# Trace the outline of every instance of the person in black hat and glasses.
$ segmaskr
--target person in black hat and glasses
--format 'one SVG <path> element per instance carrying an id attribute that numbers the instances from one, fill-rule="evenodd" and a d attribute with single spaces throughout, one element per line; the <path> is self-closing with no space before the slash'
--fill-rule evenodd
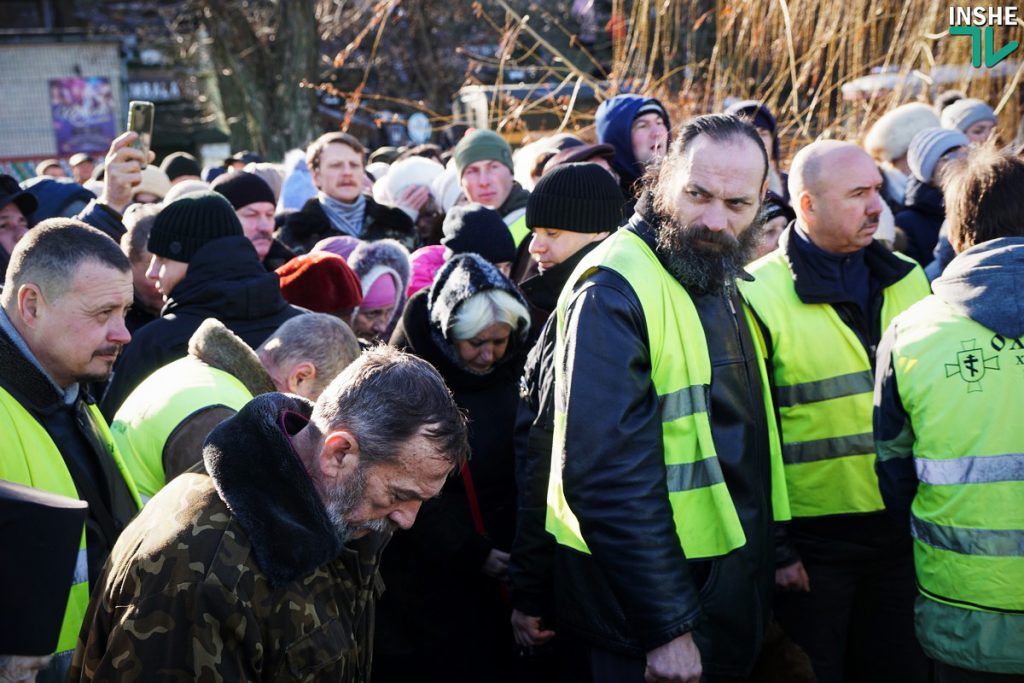
<path id="1" fill-rule="evenodd" d="M 17 181 L 11 176 L 4 174 L 0 176 L 0 282 L 4 278 L 14 246 L 25 234 L 29 226 L 27 216 L 31 214 L 37 209 L 38 203 L 33 195 L 21 189 Z"/>
<path id="2" fill-rule="evenodd" d="M 139 329 L 117 365 L 101 404 L 104 415 L 110 420 L 130 392 L 151 373 L 170 362 L 186 356 L 188 341 L 205 318 L 216 318 L 251 347 L 256 348 L 287 319 L 304 311 L 288 304 L 281 295 L 278 274 L 266 272 L 251 241 L 246 238 L 234 208 L 221 194 L 210 191 L 185 194 L 162 209 L 152 226 L 147 246 L 153 256 L 147 276 L 154 281 L 166 300 L 160 318 Z"/>

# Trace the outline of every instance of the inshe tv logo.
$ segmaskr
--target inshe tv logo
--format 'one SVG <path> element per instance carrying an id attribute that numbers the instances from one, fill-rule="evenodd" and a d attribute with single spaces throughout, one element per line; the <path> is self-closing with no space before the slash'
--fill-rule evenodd
<path id="1" fill-rule="evenodd" d="M 959 7 L 949 6 L 950 36 L 969 36 L 972 41 L 972 67 L 992 67 L 1013 53 L 1019 46 L 1018 40 L 1011 40 L 996 51 L 995 47 L 994 26 L 1018 28 L 1018 8 L 1014 6 L 990 7 Z"/>

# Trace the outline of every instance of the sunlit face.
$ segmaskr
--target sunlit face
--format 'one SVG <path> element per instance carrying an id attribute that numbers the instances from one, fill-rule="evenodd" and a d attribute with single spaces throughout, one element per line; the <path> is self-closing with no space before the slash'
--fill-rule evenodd
<path id="1" fill-rule="evenodd" d="M 366 309 L 360 308 L 354 317 L 351 327 L 356 336 L 363 339 L 387 341 L 380 338 L 386 330 L 394 309 L 394 305 L 380 308 Z"/>
<path id="2" fill-rule="evenodd" d="M 342 143 L 332 143 L 325 146 L 320 154 L 319 167 L 311 172 L 316 187 L 334 199 L 348 203 L 356 201 L 365 188 L 366 175 L 363 157 L 361 153 Z"/>
<path id="3" fill-rule="evenodd" d="M 85 261 L 77 268 L 68 291 L 54 301 L 48 301 L 43 293 L 39 292 L 35 315 L 30 324 L 30 348 L 59 386 L 66 388 L 77 382 L 96 382 L 108 379 L 114 363 L 122 347 L 130 341 L 130 335 L 125 327 L 124 318 L 132 303 L 132 277 L 130 272 L 123 272 L 95 261 Z"/>
<path id="4" fill-rule="evenodd" d="M 67 177 L 62 167 L 58 165 L 53 165 L 48 167 L 43 171 L 43 175 L 44 175 L 56 178 L 62 178 Z"/>
<path id="5" fill-rule="evenodd" d="M 251 241 L 256 250 L 258 256 L 261 261 L 265 258 L 271 247 L 273 240 L 275 205 L 269 202 L 255 202 L 239 208 L 236 213 L 241 223 L 245 237 Z"/>
<path id="6" fill-rule="evenodd" d="M 672 188 L 675 199 L 675 217 L 678 223 L 688 226 L 702 226 L 713 233 L 723 232 L 736 239 L 755 222 L 764 190 L 763 180 L 765 167 L 763 157 L 756 149 L 756 143 L 748 139 L 736 139 L 720 143 L 702 134 L 692 141 L 681 160 L 681 166 L 672 179 Z"/>
<path id="7" fill-rule="evenodd" d="M 325 504 L 343 537 L 352 539 L 364 537 L 372 532 L 411 528 L 423 503 L 439 495 L 453 467 L 451 463 L 437 454 L 432 443 L 421 431 L 402 445 L 399 453 L 393 461 L 365 465 L 348 475 L 345 481 L 333 485 L 336 491 L 329 492 Z"/>
<path id="8" fill-rule="evenodd" d="M 160 256 L 154 254 L 146 274 L 147 278 L 156 283 L 156 287 L 166 301 L 170 297 L 174 289 L 186 275 L 189 264 Z"/>
<path id="9" fill-rule="evenodd" d="M 987 120 L 977 122 L 968 127 L 964 132 L 970 141 L 974 144 L 980 144 L 986 142 L 991 136 L 995 127 L 995 123 Z"/>
<path id="10" fill-rule="evenodd" d="M 9 255 L 17 243 L 25 234 L 28 228 L 28 222 L 21 210 L 13 201 L 0 209 L 0 245 Z"/>
<path id="11" fill-rule="evenodd" d="M 548 228 L 538 227 L 534 229 L 529 248 L 529 252 L 538 265 L 538 269 L 542 272 L 568 259 L 589 243 L 603 239 L 608 233 L 584 233 Z"/>
<path id="12" fill-rule="evenodd" d="M 471 371 L 478 374 L 488 373 L 504 356 L 508 348 L 512 330 L 511 326 L 505 323 L 495 322 L 470 339 L 454 341 L 454 346 L 457 354 L 465 366 Z"/>
<path id="13" fill-rule="evenodd" d="M 820 176 L 823 181 L 817 183 L 818 187 L 807 189 L 797 198 L 806 230 L 812 241 L 821 248 L 835 254 L 853 253 L 868 246 L 872 241 L 877 230 L 882 209 L 882 178 L 874 162 L 864 151 L 845 148 L 830 153 L 821 159 Z"/>
<path id="14" fill-rule="evenodd" d="M 73 175 L 75 182 L 82 184 L 91 179 L 91 177 L 95 167 L 94 162 L 88 161 L 83 161 L 72 168 Z"/>
<path id="15" fill-rule="evenodd" d="M 164 302 L 163 296 L 157 288 L 155 281 L 148 278 L 147 274 L 153 255 L 147 250 L 143 250 L 131 264 L 135 298 L 146 308 L 153 312 L 159 312 Z"/>
<path id="16" fill-rule="evenodd" d="M 514 180 L 511 170 L 502 162 L 495 160 L 481 160 L 470 164 L 463 170 L 461 181 L 462 189 L 470 201 L 479 203 L 493 209 L 500 207 L 506 200 L 512 188 Z"/>
<path id="17" fill-rule="evenodd" d="M 648 112 L 634 119 L 631 128 L 631 143 L 636 160 L 642 164 L 647 164 L 664 156 L 668 146 L 669 132 L 660 114 L 656 112 Z"/>
<path id="18" fill-rule="evenodd" d="M 934 169 L 930 182 L 934 187 L 942 187 L 944 177 L 951 162 L 966 156 L 968 150 L 963 147 L 957 147 L 946 152 L 940 157 Z"/>

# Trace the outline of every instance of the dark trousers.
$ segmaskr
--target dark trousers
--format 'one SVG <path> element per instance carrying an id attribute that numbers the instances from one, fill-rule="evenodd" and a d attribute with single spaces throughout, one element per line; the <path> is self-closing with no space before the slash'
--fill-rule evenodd
<path id="1" fill-rule="evenodd" d="M 820 538 L 804 550 L 798 537 L 792 538 L 803 560 L 810 582 L 810 593 L 777 593 L 774 614 L 787 633 L 809 656 L 819 683 L 926 683 L 928 674 L 927 661 L 915 637 L 913 618 L 913 604 L 917 593 L 910 545 L 870 547 L 836 544 L 836 552 L 830 554 Z"/>
<path id="2" fill-rule="evenodd" d="M 968 670 L 935 661 L 935 683 L 1024 683 L 1024 674 L 1002 674 Z"/>

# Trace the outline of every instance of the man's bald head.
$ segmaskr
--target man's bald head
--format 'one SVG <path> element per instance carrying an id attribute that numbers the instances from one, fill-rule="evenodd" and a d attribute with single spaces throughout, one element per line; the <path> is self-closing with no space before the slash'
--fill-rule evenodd
<path id="1" fill-rule="evenodd" d="M 852 143 L 834 140 L 820 140 L 812 143 L 802 148 L 793 159 L 789 173 L 788 184 L 790 195 L 797 204 L 800 193 L 806 191 L 815 194 L 820 192 L 830 173 L 834 171 L 839 163 L 848 159 L 850 155 L 858 155 L 869 156 L 861 148 Z"/>
<path id="2" fill-rule="evenodd" d="M 865 247 L 870 243 L 877 228 L 882 203 L 880 195 L 882 178 L 873 160 L 864 150 L 852 143 L 829 140 L 815 142 L 801 149 L 793 160 L 788 181 L 792 205 L 797 215 L 797 223 L 818 246 L 833 253 L 851 253 Z"/>

